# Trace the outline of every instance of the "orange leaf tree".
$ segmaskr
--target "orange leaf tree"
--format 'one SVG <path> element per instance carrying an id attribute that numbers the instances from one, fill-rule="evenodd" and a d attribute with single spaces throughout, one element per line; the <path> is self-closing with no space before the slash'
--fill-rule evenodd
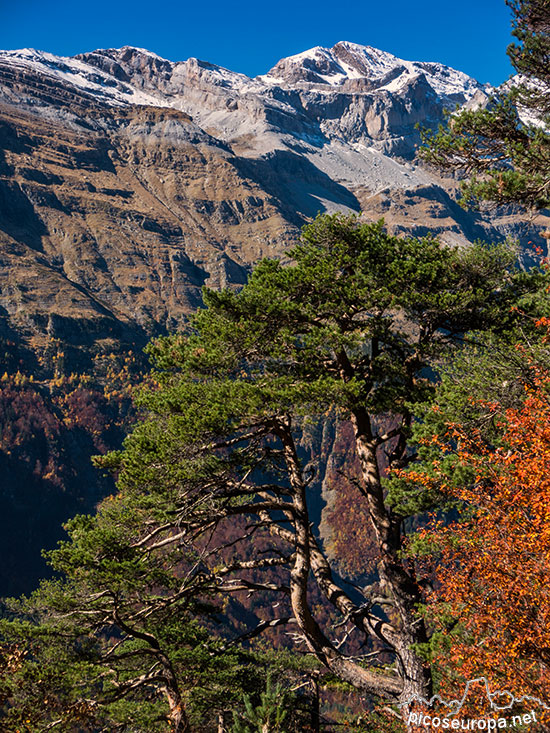
<path id="1" fill-rule="evenodd" d="M 496 400 L 480 404 L 484 416 L 490 415 L 501 434 L 498 443 L 489 441 L 482 427 L 455 423 L 449 424 L 445 439 L 433 439 L 441 455 L 453 454 L 455 470 L 465 479 L 458 482 L 442 460 L 431 461 L 429 470 L 407 475 L 425 490 L 441 489 L 447 497 L 461 503 L 460 518 L 447 524 L 436 516 L 423 532 L 424 546 L 434 552 L 425 568 L 433 571 L 435 555 L 438 561 L 429 607 L 440 628 L 439 660 L 444 685 L 459 677 L 470 679 L 483 675 L 494 685 L 518 693 L 534 695 L 550 703 L 550 373 L 524 355 L 529 379 L 523 381 L 524 398 L 505 408 Z"/>

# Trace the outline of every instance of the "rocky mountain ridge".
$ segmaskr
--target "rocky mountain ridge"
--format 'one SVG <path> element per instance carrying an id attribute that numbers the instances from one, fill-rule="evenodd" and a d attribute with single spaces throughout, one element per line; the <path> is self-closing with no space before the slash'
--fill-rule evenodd
<path id="1" fill-rule="evenodd" d="M 408 96 L 409 105 L 400 110 L 403 115 L 414 115 L 413 102 L 433 102 L 420 111 L 423 123 L 440 118 L 442 107 L 464 103 L 487 88 L 465 74 L 437 63 L 408 62 L 374 48 L 341 41 L 331 49 L 317 47 L 282 60 L 266 74 L 252 78 L 194 58 L 181 62 L 171 62 L 147 51 L 131 47 L 98 50 L 67 59 L 30 49 L 0 52 L 3 82 L 7 87 L 17 78 L 25 79 L 29 87 L 27 100 L 18 98 L 19 104 L 35 106 L 41 87 L 68 91 L 84 103 L 92 101 L 109 106 L 141 105 L 172 108 L 188 113 L 204 129 L 214 127 L 218 138 L 231 142 L 251 134 L 267 136 L 268 140 L 256 140 L 257 150 L 264 152 L 291 141 L 326 143 L 336 139 L 344 143 L 363 140 L 382 152 L 397 152 L 391 141 L 397 125 L 397 96 Z M 383 120 L 378 119 L 386 107 L 394 113 Z M 410 156 L 414 150 L 410 145 L 407 151 Z M 412 118 L 407 121 L 410 127 L 415 123 Z M 364 104 L 358 106 L 360 96 Z"/>
<path id="2" fill-rule="evenodd" d="M 155 330 L 178 328 L 200 301 L 201 286 L 242 285 L 252 264 L 263 256 L 281 257 L 297 237 L 301 223 L 321 211 L 362 211 L 373 220 L 383 216 L 393 231 L 421 235 L 432 229 L 450 243 L 464 243 L 477 237 L 498 239 L 510 234 L 533 237 L 516 216 L 465 214 L 452 200 L 453 181 L 444 181 L 414 160 L 419 135 L 416 125 L 433 126 L 442 121 L 444 109 L 485 96 L 488 88 L 465 74 L 437 63 L 409 62 L 370 47 L 341 41 L 330 49 L 317 47 L 280 61 L 267 73 L 254 79 L 194 58 L 174 63 L 145 50 L 129 47 L 92 51 L 68 59 L 29 49 L 0 52 L 0 319 L 4 333 L 15 331 L 26 344 L 45 335 L 65 340 L 76 353 L 102 341 L 144 341 Z"/>
<path id="3" fill-rule="evenodd" d="M 436 94 L 447 100 L 463 103 L 477 92 L 489 88 L 466 74 L 436 62 L 413 62 L 400 59 L 389 53 L 372 47 L 341 41 L 331 48 L 316 47 L 283 59 L 265 74 L 253 78 L 192 57 L 184 61 L 172 62 L 144 49 L 128 46 L 117 49 L 100 49 L 70 57 L 60 57 L 50 53 L 29 49 L 0 52 L 3 63 L 8 63 L 13 67 L 34 69 L 43 75 L 63 81 L 110 104 L 145 104 L 174 107 L 184 104 L 185 86 L 197 76 L 196 69 L 201 68 L 206 74 L 210 83 L 238 93 L 260 93 L 274 86 L 295 87 L 300 84 L 371 92 L 375 90 L 397 91 L 416 77 L 424 76 Z"/>

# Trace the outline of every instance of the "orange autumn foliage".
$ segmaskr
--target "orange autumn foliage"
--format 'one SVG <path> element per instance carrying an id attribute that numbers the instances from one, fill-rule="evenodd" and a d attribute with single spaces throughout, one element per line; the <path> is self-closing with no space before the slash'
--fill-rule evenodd
<path id="1" fill-rule="evenodd" d="M 460 521 L 444 526 L 436 521 L 424 534 L 435 542 L 442 554 L 431 604 L 432 610 L 449 612 L 459 623 L 447 636 L 450 647 L 439 660 L 443 674 L 443 689 L 456 688 L 457 678 L 470 679 L 483 675 L 497 688 L 510 690 L 517 694 L 535 695 L 550 704 L 550 375 L 532 367 L 534 387 L 526 388 L 524 404 L 502 412 L 503 443 L 499 448 L 488 448 L 479 435 L 465 432 L 460 426 L 451 426 L 449 435 L 457 449 L 459 460 L 474 470 L 476 480 L 458 490 L 447 485 L 446 490 L 464 503 L 466 508 Z"/>

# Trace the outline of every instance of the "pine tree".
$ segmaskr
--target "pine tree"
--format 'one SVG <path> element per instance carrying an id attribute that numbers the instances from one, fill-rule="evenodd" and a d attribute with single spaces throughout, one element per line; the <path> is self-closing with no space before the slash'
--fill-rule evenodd
<path id="1" fill-rule="evenodd" d="M 289 716 L 287 708 L 290 704 L 289 696 L 285 694 L 280 682 L 274 686 L 272 676 L 268 673 L 265 691 L 261 693 L 259 705 L 255 706 L 250 695 L 244 695 L 244 710 L 243 714 L 234 713 L 234 720 L 232 733 L 286 733 L 285 722 Z"/>
<path id="2" fill-rule="evenodd" d="M 403 701 L 431 690 L 430 672 L 414 648 L 426 642 L 427 632 L 417 608 L 422 596 L 412 565 L 402 558 L 403 524 L 409 515 L 390 507 L 385 488 L 385 466 L 405 466 L 416 458 L 407 446 L 413 417 L 410 404 L 429 398 L 434 388 L 429 374 L 441 356 L 461 343 L 467 329 L 500 330 L 513 327 L 518 301 L 544 286 L 545 274 L 516 272 L 509 248 L 476 245 L 466 250 L 446 248 L 430 237 L 419 240 L 387 236 L 382 227 L 338 215 L 321 217 L 304 229 L 303 242 L 292 251 L 293 265 L 267 260 L 259 264 L 241 293 L 205 291 L 205 308 L 194 317 L 192 333 L 157 340 L 149 349 L 156 367 L 151 386 L 143 391 L 141 405 L 150 413 L 127 440 L 124 451 L 108 460 L 120 471 L 119 486 L 123 494 L 165 502 L 150 530 L 140 536 L 141 545 L 174 544 L 231 526 L 241 537 L 231 539 L 232 556 L 223 563 L 203 554 L 202 571 L 211 578 L 218 593 L 271 592 L 284 598 L 283 614 L 257 630 L 293 620 L 309 650 L 339 678 L 372 695 Z M 357 481 L 369 519 L 376 555 L 377 576 L 359 600 L 335 574 L 309 520 L 311 479 L 322 467 L 304 463 L 299 441 L 306 425 L 323 425 L 329 415 L 350 424 L 361 477 Z M 313 581 L 327 604 L 371 646 L 370 665 L 358 663 L 343 652 L 312 606 L 309 584 Z M 250 533 L 273 548 L 270 554 L 251 554 Z M 372 670 L 376 654 L 392 662 Z"/>
<path id="3" fill-rule="evenodd" d="M 528 208 L 543 209 L 550 204 L 550 73 L 550 0 L 507 0 L 513 14 L 513 34 L 518 42 L 510 45 L 508 54 L 518 75 L 495 92 L 487 105 L 476 109 L 463 109 L 450 115 L 447 126 L 443 126 L 435 133 L 424 131 L 423 135 L 425 146 L 421 154 L 426 160 L 445 169 L 457 171 L 466 177 L 462 184 L 463 203 L 467 205 L 485 201 L 501 204 L 518 203 Z"/>

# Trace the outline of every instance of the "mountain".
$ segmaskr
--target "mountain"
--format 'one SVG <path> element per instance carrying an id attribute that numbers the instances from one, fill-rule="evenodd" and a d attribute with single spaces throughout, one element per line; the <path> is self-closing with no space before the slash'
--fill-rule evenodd
<path id="1" fill-rule="evenodd" d="M 39 549 L 59 536 L 58 524 L 76 509 L 89 510 L 112 486 L 90 468 L 89 455 L 117 444 L 121 421 L 105 403 L 108 397 L 87 382 L 75 387 L 72 374 L 111 374 L 100 365 L 113 356 L 141 348 L 152 334 L 180 328 L 201 301 L 201 287 L 240 287 L 254 263 L 264 256 L 285 257 L 302 224 L 320 211 L 363 211 L 370 220 L 384 217 L 391 231 L 422 235 L 431 230 L 448 243 L 464 244 L 478 237 L 497 240 L 509 235 L 535 240 L 538 232 L 512 212 L 466 214 L 451 198 L 457 183 L 422 167 L 414 158 L 419 139 L 417 124 L 433 127 L 443 120 L 445 108 L 483 102 L 489 89 L 466 75 L 437 63 L 409 62 L 370 47 L 340 41 L 331 49 L 318 47 L 279 61 L 272 70 L 254 79 L 194 58 L 175 63 L 134 47 L 99 50 L 68 58 L 30 49 L 0 52 L 0 353 L 5 373 L 0 384 L 0 469 L 5 479 L 0 491 L 0 546 L 6 570 L 0 570 L 0 593 L 25 591 L 37 568 Z M 32 549 L 22 564 L 18 542 Z"/>
<path id="2" fill-rule="evenodd" d="M 467 215 L 448 197 L 453 182 L 445 182 L 413 161 L 418 140 L 417 123 L 433 127 L 443 119 L 443 110 L 485 96 L 486 88 L 467 75 L 436 63 L 407 62 L 371 47 L 342 42 L 329 49 L 319 47 L 282 60 L 266 74 L 254 79 L 193 58 L 175 63 L 139 48 L 97 50 L 67 59 L 31 49 L 0 52 L 0 302 L 5 330 L 14 329 L 26 344 L 47 334 L 69 342 L 71 348 L 83 352 L 93 343 L 107 339 L 142 342 L 151 330 L 178 327 L 199 302 L 201 286 L 242 285 L 252 264 L 264 255 L 281 256 L 298 235 L 300 225 L 321 210 L 364 211 L 373 218 L 385 217 L 392 229 L 421 235 L 431 228 L 449 242 L 462 242 L 481 236 L 496 238 L 519 231 L 511 218 Z"/>

